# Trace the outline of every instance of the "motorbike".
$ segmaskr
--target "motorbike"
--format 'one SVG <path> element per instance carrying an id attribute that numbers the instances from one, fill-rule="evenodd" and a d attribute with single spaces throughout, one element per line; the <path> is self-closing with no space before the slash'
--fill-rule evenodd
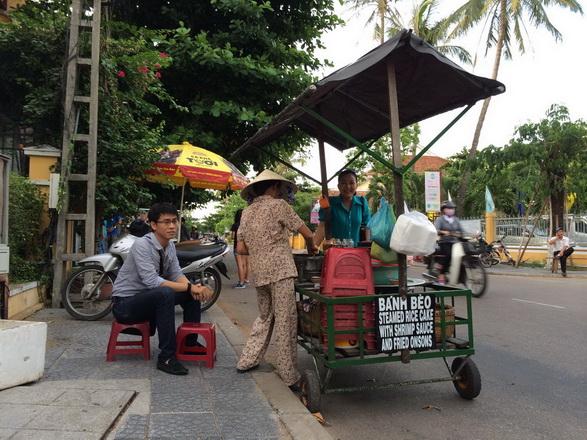
<path id="1" fill-rule="evenodd" d="M 480 251 L 478 256 L 480 261 L 481 265 L 487 268 L 500 263 L 499 252 L 494 248 L 495 243 L 488 243 L 482 238 L 478 238 Z"/>
<path id="2" fill-rule="evenodd" d="M 64 307 L 70 315 L 77 319 L 91 321 L 98 320 L 108 315 L 111 311 L 111 295 L 114 283 L 119 270 L 129 253 L 132 244 L 138 239 L 150 231 L 149 225 L 140 220 L 136 220 L 129 226 L 129 233 L 112 244 L 107 253 L 98 254 L 82 259 L 66 280 L 62 289 L 62 302 Z M 209 287 L 213 294 L 209 300 L 201 304 L 201 311 L 209 309 L 217 300 L 220 294 L 222 286 L 221 274 L 229 279 L 226 266 L 222 259 L 229 253 L 230 247 L 221 239 L 217 237 L 214 241 L 203 244 L 194 242 L 181 242 L 175 244 L 177 255 L 182 272 L 191 283 L 205 285 Z"/>
<path id="3" fill-rule="evenodd" d="M 467 289 L 471 290 L 473 297 L 481 297 L 486 291 L 488 283 L 486 272 L 479 259 L 479 244 L 469 239 L 459 237 L 459 241 L 453 244 L 451 255 L 451 261 L 447 276 L 447 281 L 449 285 L 464 284 Z M 436 251 L 433 254 L 426 256 L 424 260 L 427 267 L 428 272 L 421 273 L 425 278 L 434 282 L 438 282 L 441 267 L 439 261 L 440 253 L 440 249 L 437 245 Z"/>

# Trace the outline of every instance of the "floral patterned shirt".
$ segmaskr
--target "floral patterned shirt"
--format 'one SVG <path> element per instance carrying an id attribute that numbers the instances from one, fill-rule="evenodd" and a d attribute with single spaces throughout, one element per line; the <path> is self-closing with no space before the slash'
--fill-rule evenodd
<path id="1" fill-rule="evenodd" d="M 299 217 L 287 202 L 281 199 L 275 199 L 267 194 L 254 199 L 251 205 L 244 210 L 238 231 L 238 241 L 243 241 L 246 245 L 249 252 L 252 272 L 256 286 L 263 286 L 286 278 L 298 276 L 289 241 L 289 233 L 300 229 L 304 224 L 303 220 Z"/>

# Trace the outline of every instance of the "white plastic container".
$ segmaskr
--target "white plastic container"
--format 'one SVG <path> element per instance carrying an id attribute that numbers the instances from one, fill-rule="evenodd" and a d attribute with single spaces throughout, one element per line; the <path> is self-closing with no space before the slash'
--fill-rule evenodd
<path id="1" fill-rule="evenodd" d="M 43 322 L 37 322 L 6 320 L 0 320 L 0 390 L 39 380 L 43 375 L 44 371 L 47 334 L 47 324 Z"/>

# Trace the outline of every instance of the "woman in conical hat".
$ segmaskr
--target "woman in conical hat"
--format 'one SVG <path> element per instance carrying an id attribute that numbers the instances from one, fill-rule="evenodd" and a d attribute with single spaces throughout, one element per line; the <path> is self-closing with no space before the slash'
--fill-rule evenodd
<path id="1" fill-rule="evenodd" d="M 256 197 L 265 194 L 265 189 L 272 185 L 279 183 L 281 187 L 281 191 L 279 197 L 291 203 L 294 195 L 298 190 L 297 186 L 293 182 L 270 170 L 264 170 L 241 191 L 241 197 L 250 203 Z"/>
<path id="2" fill-rule="evenodd" d="M 299 386 L 300 375 L 297 369 L 297 348 L 296 344 L 297 324 L 297 314 L 295 302 L 294 280 L 297 274 L 289 239 L 290 232 L 299 232 L 305 238 L 308 252 L 311 255 L 317 252 L 312 233 L 309 229 L 286 201 L 298 190 L 294 183 L 271 171 L 266 170 L 261 173 L 241 191 L 241 196 L 252 203 L 243 211 L 237 236 L 237 253 L 250 255 L 251 269 L 257 291 L 257 298 L 260 315 L 255 321 L 250 335 L 237 366 L 237 372 L 242 373 L 257 368 L 269 344 L 274 328 L 277 356 L 276 371 L 290 388 L 297 390 Z"/>

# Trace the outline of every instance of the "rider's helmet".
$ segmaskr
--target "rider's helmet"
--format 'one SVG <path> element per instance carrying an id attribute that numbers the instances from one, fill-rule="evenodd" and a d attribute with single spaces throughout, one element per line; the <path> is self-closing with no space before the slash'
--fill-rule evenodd
<path id="1" fill-rule="evenodd" d="M 137 237 L 141 237 L 145 235 L 151 231 L 151 229 L 149 225 L 144 220 L 140 219 L 136 219 L 130 224 L 129 229 L 130 234 L 131 234 Z"/>
<path id="2" fill-rule="evenodd" d="M 441 202 L 440 208 L 441 212 L 446 208 L 450 208 L 454 209 L 456 208 L 456 204 L 449 200 L 448 200 Z"/>

